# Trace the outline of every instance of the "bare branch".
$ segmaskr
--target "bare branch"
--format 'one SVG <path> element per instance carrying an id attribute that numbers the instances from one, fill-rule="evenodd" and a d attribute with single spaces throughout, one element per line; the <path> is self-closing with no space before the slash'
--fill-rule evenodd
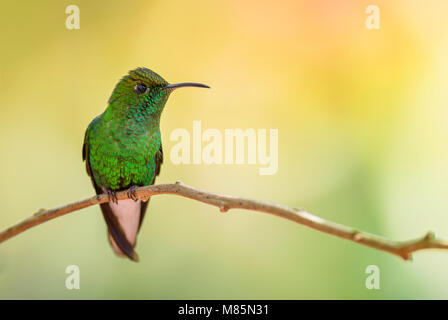
<path id="1" fill-rule="evenodd" d="M 336 223 L 326 220 L 300 209 L 264 201 L 258 201 L 232 196 L 219 194 L 194 188 L 179 182 L 172 184 L 164 184 L 141 187 L 135 190 L 135 195 L 138 199 L 146 200 L 153 195 L 170 194 L 184 197 L 218 207 L 222 213 L 232 209 L 243 209 L 271 214 L 328 234 L 393 254 L 405 260 L 410 260 L 413 252 L 429 249 L 443 249 L 448 250 L 448 242 L 437 239 L 431 231 L 424 236 L 417 239 L 406 241 L 392 241 L 376 235 L 370 234 Z M 107 195 L 103 194 L 52 209 L 46 210 L 42 209 L 30 217 L 0 233 L 0 243 L 25 231 L 30 228 L 60 216 L 94 205 L 109 202 Z M 129 199 L 125 190 L 116 194 L 118 200 Z"/>

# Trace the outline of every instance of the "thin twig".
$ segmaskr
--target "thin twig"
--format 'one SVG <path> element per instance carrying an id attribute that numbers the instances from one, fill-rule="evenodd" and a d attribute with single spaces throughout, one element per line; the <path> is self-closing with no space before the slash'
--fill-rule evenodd
<path id="1" fill-rule="evenodd" d="M 194 188 L 179 182 L 172 184 L 162 184 L 136 188 L 135 195 L 138 199 L 146 200 L 153 195 L 168 194 L 177 195 L 218 207 L 222 213 L 232 209 L 244 209 L 267 213 L 283 218 L 328 234 L 393 254 L 406 260 L 410 260 L 413 252 L 428 249 L 443 249 L 448 250 L 448 242 L 436 239 L 433 233 L 429 232 L 421 238 L 407 241 L 392 241 L 376 235 L 365 233 L 349 227 L 320 218 L 301 209 L 294 208 L 284 205 L 262 201 L 258 201 L 232 196 L 219 194 Z M 47 210 L 42 209 L 30 217 L 0 233 L 0 243 L 25 231 L 30 228 L 60 216 L 94 205 L 109 202 L 108 195 L 103 194 L 55 208 Z M 117 200 L 128 199 L 126 191 L 117 192 Z"/>

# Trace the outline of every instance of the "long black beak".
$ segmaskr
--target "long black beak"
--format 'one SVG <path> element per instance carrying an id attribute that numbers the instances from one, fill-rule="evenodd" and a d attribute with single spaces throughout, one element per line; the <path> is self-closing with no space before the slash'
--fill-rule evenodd
<path id="1" fill-rule="evenodd" d="M 193 83 L 185 82 L 187 83 L 182 83 L 170 84 L 162 88 L 172 90 L 183 87 L 195 87 L 206 88 L 210 88 L 210 87 L 204 84 L 197 83 Z"/>

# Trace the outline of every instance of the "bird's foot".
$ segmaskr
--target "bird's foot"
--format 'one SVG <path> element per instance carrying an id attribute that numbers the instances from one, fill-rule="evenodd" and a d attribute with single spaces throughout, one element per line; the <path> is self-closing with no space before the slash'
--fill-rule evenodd
<path id="1" fill-rule="evenodd" d="M 116 204 L 118 204 L 118 200 L 117 198 L 116 191 L 115 191 L 108 189 L 107 188 L 107 193 L 109 200 L 110 201 Z"/>
<path id="2" fill-rule="evenodd" d="M 128 198 L 134 200 L 134 201 L 138 201 L 140 199 L 136 197 L 135 193 L 136 189 L 140 186 L 134 185 L 132 186 L 127 190 L 127 194 Z"/>

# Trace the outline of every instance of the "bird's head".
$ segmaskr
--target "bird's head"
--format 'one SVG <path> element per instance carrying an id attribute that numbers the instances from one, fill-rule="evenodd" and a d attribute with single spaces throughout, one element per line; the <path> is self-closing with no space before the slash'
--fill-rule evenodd
<path id="1" fill-rule="evenodd" d="M 184 83 L 170 84 L 159 75 L 156 73 L 146 68 L 141 67 L 131 71 L 118 82 L 109 100 L 109 104 L 119 107 L 138 107 L 149 108 L 149 111 L 160 114 L 170 93 L 177 88 L 186 87 L 195 87 L 210 88 L 206 85 L 197 83 Z"/>

